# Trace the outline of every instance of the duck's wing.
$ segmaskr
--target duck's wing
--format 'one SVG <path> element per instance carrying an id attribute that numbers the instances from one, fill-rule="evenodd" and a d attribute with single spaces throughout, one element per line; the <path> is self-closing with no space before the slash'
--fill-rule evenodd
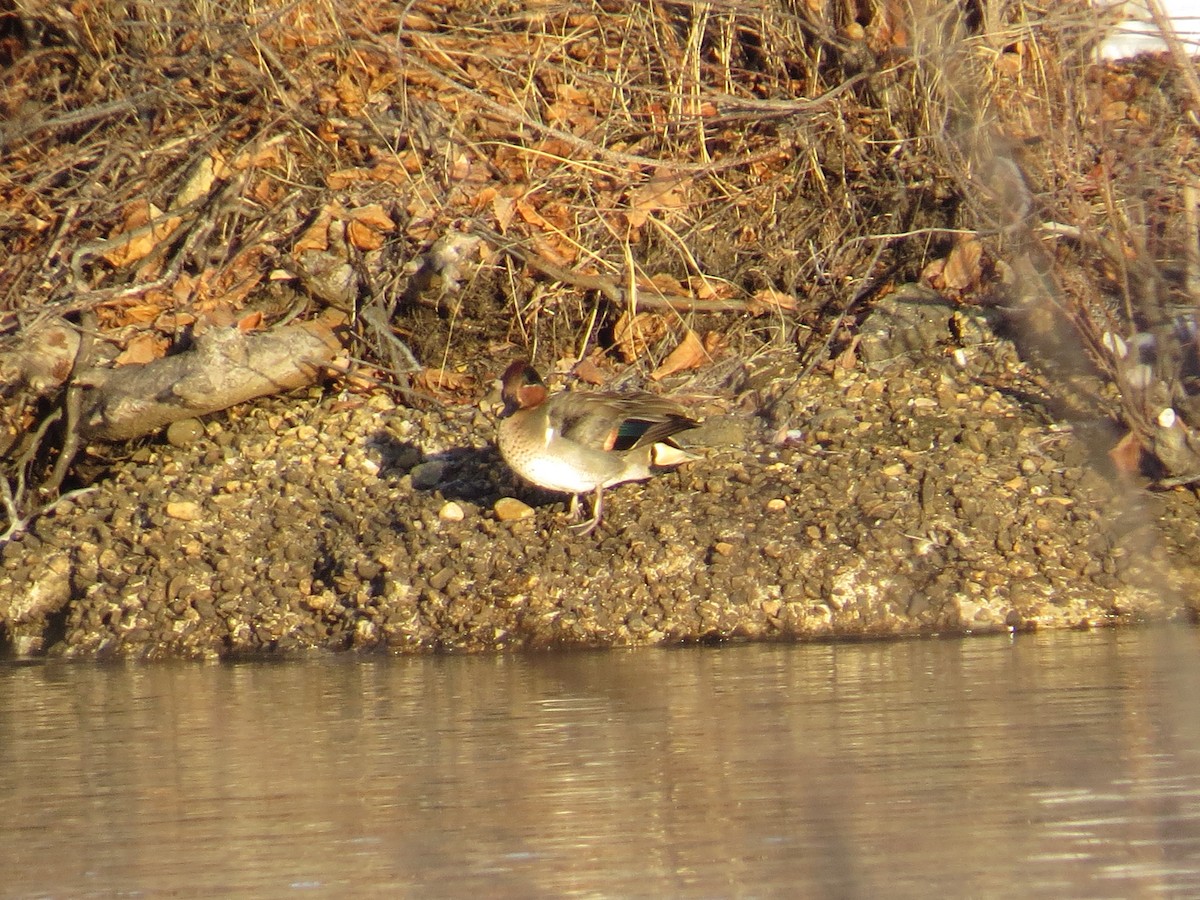
<path id="1" fill-rule="evenodd" d="M 598 393 L 562 393 L 553 398 L 547 411 L 550 424 L 562 437 L 597 450 L 619 452 L 664 441 L 672 435 L 694 427 L 699 424 L 674 403 L 651 394 L 614 394 Z"/>

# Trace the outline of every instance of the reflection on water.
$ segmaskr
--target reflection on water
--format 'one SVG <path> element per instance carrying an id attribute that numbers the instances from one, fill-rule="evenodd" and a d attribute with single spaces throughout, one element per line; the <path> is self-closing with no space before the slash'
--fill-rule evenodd
<path id="1" fill-rule="evenodd" d="M 663 651 L 194 665 L 0 665 L 0 896 L 197 893 L 385 893 L 404 895 L 765 895 L 797 892 L 810 896 L 1111 896 L 1200 894 L 1200 633 L 1177 630 L 847 645 L 750 646 Z"/>

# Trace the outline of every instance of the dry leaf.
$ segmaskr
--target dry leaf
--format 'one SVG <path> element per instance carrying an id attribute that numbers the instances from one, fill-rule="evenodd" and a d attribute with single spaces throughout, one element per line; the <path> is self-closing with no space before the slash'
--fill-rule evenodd
<path id="1" fill-rule="evenodd" d="M 263 326 L 264 316 L 260 309 L 247 314 L 237 321 L 237 328 L 242 334 L 261 329 Z"/>
<path id="2" fill-rule="evenodd" d="M 471 169 L 471 157 L 465 152 L 457 155 L 452 162 L 449 171 L 448 176 L 451 181 L 456 182 L 465 180 L 469 174 Z"/>
<path id="3" fill-rule="evenodd" d="M 643 312 L 631 317 L 627 309 L 619 318 L 614 328 L 614 342 L 623 361 L 632 362 L 642 357 L 646 352 L 649 345 L 659 340 L 667 334 L 668 328 L 667 320 L 660 314 L 647 312 Z"/>
<path id="4" fill-rule="evenodd" d="M 1108 451 L 1108 455 L 1112 461 L 1118 473 L 1128 476 L 1135 476 L 1140 473 L 1144 449 L 1140 440 L 1134 432 L 1130 431 L 1123 436 L 1113 448 Z"/>
<path id="5" fill-rule="evenodd" d="M 519 199 L 515 201 L 516 211 L 525 222 L 538 228 L 548 228 L 549 224 L 545 218 L 527 201 L 523 199 Z"/>
<path id="6" fill-rule="evenodd" d="M 363 107 L 367 100 L 367 92 L 359 82 L 363 72 L 346 69 L 338 79 L 335 86 L 340 106 L 352 118 L 361 115 Z"/>
<path id="7" fill-rule="evenodd" d="M 972 236 L 958 242 L 951 251 L 941 274 L 943 289 L 960 292 L 978 285 L 982 277 L 982 262 L 983 248 L 981 243 Z"/>
<path id="8" fill-rule="evenodd" d="M 237 171 L 242 171 L 248 168 L 277 168 L 282 166 L 284 161 L 284 136 L 281 135 L 266 141 L 252 145 L 233 160 L 229 167 Z M 217 172 L 218 177 L 224 177 L 223 165 Z"/>
<path id="9" fill-rule="evenodd" d="M 603 372 L 590 356 L 581 360 L 573 367 L 572 372 L 579 380 L 587 384 L 595 386 L 603 384 L 606 379 Z"/>
<path id="10" fill-rule="evenodd" d="M 218 159 L 211 155 L 203 157 L 176 196 L 172 205 L 172 209 L 184 206 L 208 194 L 216 180 L 218 168 Z"/>
<path id="11" fill-rule="evenodd" d="M 543 234 L 533 234 L 530 239 L 535 252 L 560 266 L 567 267 L 573 264 L 578 254 L 578 250 L 576 246 L 569 243 L 564 239 L 556 239 L 549 235 Z"/>
<path id="12" fill-rule="evenodd" d="M 313 251 L 326 251 L 329 247 L 329 238 L 328 229 L 334 215 L 334 211 L 331 207 L 327 206 L 317 215 L 313 221 L 301 234 L 293 247 L 293 254 L 298 255 L 304 252 Z"/>
<path id="13" fill-rule="evenodd" d="M 728 284 L 700 275 L 691 275 L 687 280 L 688 292 L 697 298 L 703 300 L 726 298 L 732 295 L 732 289 Z"/>
<path id="14" fill-rule="evenodd" d="M 356 220 L 352 220 L 348 224 L 346 232 L 347 238 L 354 247 L 361 251 L 372 251 L 380 249 L 384 243 L 384 237 L 380 232 Z"/>
<path id="15" fill-rule="evenodd" d="M 797 302 L 794 296 L 771 287 L 767 287 L 756 291 L 747 301 L 747 310 L 754 316 L 781 311 L 791 312 L 797 310 Z"/>
<path id="16" fill-rule="evenodd" d="M 275 207 L 282 201 L 286 193 L 284 187 L 278 178 L 265 176 L 256 180 L 250 191 L 250 197 L 266 207 Z"/>
<path id="17" fill-rule="evenodd" d="M 921 282 L 928 285 L 936 290 L 942 286 L 942 274 L 946 265 L 946 259 L 936 259 L 929 262 L 922 271 L 920 277 Z"/>
<path id="18" fill-rule="evenodd" d="M 699 338 L 693 330 L 687 328 L 684 337 L 658 368 L 651 373 L 650 377 L 655 380 L 659 380 L 677 372 L 700 367 L 709 357 Z"/>
<path id="19" fill-rule="evenodd" d="M 326 174 L 325 179 L 326 186 L 332 190 L 343 190 L 353 184 L 363 181 L 372 180 L 372 172 L 366 168 L 356 167 L 334 171 Z"/>
<path id="20" fill-rule="evenodd" d="M 166 339 L 152 332 L 143 332 L 130 339 L 125 348 L 114 361 L 114 366 L 139 365 L 148 363 L 165 356 L 169 343 Z"/>
<path id="21" fill-rule="evenodd" d="M 356 208 L 350 211 L 351 219 L 377 231 L 388 232 L 395 229 L 395 222 L 384 210 L 380 204 L 371 204 Z"/>
<path id="22" fill-rule="evenodd" d="M 726 344 L 725 336 L 721 331 L 714 330 L 705 333 L 703 340 L 703 347 L 710 357 L 714 356 L 718 351 L 723 350 Z"/>
<path id="23" fill-rule="evenodd" d="M 176 215 L 161 220 L 163 213 L 159 208 L 146 201 L 135 201 L 126 210 L 125 221 L 110 235 L 114 246 L 102 255 L 112 266 L 119 267 L 141 260 L 151 253 L 160 242 L 170 236 L 181 225 L 182 219 Z M 159 220 L 153 227 L 146 228 L 149 222 Z"/>
<path id="24" fill-rule="evenodd" d="M 670 296 L 679 296 L 687 294 L 687 289 L 676 277 L 666 273 L 658 273 L 650 278 L 648 282 L 643 279 L 638 279 L 639 288 L 650 290 L 654 293 Z"/>
<path id="25" fill-rule="evenodd" d="M 491 203 L 492 209 L 498 231 L 502 234 L 506 232 L 516 212 L 515 201 L 511 198 L 496 194 Z"/>
<path id="26" fill-rule="evenodd" d="M 443 369 L 426 368 L 413 377 L 414 385 L 435 394 L 460 393 L 471 391 L 475 388 L 476 379 L 471 374 L 454 372 Z"/>
<path id="27" fill-rule="evenodd" d="M 679 209 L 685 206 L 687 201 L 686 193 L 691 181 L 687 176 L 681 176 L 668 171 L 658 170 L 664 174 L 657 174 L 630 194 L 630 208 L 626 214 L 626 219 L 631 228 L 640 228 L 654 212 Z"/>
<path id="28" fill-rule="evenodd" d="M 120 308 L 119 314 L 110 322 L 115 327 L 133 324 L 144 324 L 154 322 L 164 310 L 173 305 L 173 299 L 166 291 L 146 291 L 140 299 Z"/>
<path id="29" fill-rule="evenodd" d="M 848 346 L 838 356 L 835 361 L 835 365 L 844 370 L 853 370 L 857 364 L 857 349 L 861 336 L 856 334 L 851 340 Z"/>

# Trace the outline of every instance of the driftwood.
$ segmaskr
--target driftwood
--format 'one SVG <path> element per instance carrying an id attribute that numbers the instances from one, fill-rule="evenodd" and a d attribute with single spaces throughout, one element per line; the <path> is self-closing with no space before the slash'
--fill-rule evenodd
<path id="1" fill-rule="evenodd" d="M 72 373 L 80 345 L 80 335 L 75 327 L 60 320 L 50 320 L 34 327 L 24 335 L 7 337 L 0 341 L 0 457 L 4 456 L 17 442 L 27 427 L 26 416 L 40 398 L 57 393 Z"/>
<path id="2" fill-rule="evenodd" d="M 114 370 L 84 396 L 81 432 L 84 438 L 113 441 L 127 440 L 153 432 L 174 421 L 210 413 L 262 396 L 271 395 L 314 383 L 332 364 L 343 348 L 331 325 L 316 321 L 283 327 L 269 332 L 244 334 L 235 327 L 214 328 L 197 337 L 193 349 L 148 363 Z"/>

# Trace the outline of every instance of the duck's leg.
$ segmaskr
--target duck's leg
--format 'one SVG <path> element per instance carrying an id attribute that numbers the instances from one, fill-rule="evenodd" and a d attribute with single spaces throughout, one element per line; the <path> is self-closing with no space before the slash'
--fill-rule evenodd
<path id="1" fill-rule="evenodd" d="M 581 535 L 586 535 L 592 533 L 600 523 L 602 515 L 602 509 L 603 487 L 599 486 L 595 489 L 595 497 L 593 503 L 593 513 L 591 519 L 585 522 L 570 526 L 574 530 L 575 530 Z M 578 500 L 578 494 L 574 499 Z"/>

